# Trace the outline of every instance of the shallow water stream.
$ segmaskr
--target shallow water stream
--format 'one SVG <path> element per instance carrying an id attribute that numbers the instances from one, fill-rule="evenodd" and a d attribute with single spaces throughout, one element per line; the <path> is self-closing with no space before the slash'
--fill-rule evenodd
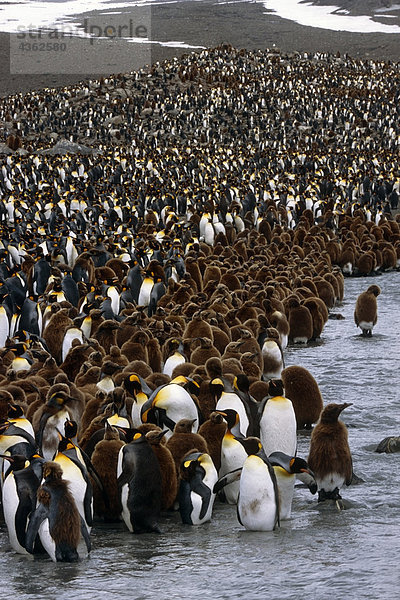
<path id="1" fill-rule="evenodd" d="M 163 535 L 131 535 L 123 524 L 111 525 L 96 523 L 92 532 L 92 551 L 89 559 L 74 565 L 52 563 L 48 558 L 32 559 L 17 555 L 10 549 L 5 524 L 0 525 L 0 578 L 2 599 L 82 600 L 95 598 L 166 599 L 201 598 L 206 599 L 267 598 L 280 600 L 305 598 L 323 600 L 397 598 L 400 587 L 399 563 L 400 541 L 400 455 L 375 454 L 374 450 L 381 439 L 389 435 L 400 435 L 399 385 L 400 343 L 400 273 L 388 273 L 380 277 L 346 279 L 344 303 L 332 312 L 341 312 L 345 320 L 328 320 L 320 344 L 286 349 L 286 365 L 299 364 L 309 369 L 319 384 L 325 402 L 354 402 L 341 416 L 349 427 L 349 441 L 353 456 L 354 472 L 365 481 L 342 490 L 347 509 L 340 513 L 331 505 L 318 505 L 316 498 L 305 489 L 296 489 L 292 518 L 273 533 L 246 532 L 237 522 L 235 507 L 216 503 L 212 522 L 196 528 L 182 525 L 178 513 L 165 514 L 161 521 Z M 362 338 L 353 321 L 356 296 L 376 282 L 383 290 L 378 299 L 378 321 L 372 338 Z M 300 432 L 298 455 L 308 458 L 309 434 Z"/>

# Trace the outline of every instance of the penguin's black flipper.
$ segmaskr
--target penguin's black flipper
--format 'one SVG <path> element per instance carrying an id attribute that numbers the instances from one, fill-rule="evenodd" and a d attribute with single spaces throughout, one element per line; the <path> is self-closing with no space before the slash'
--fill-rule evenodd
<path id="1" fill-rule="evenodd" d="M 81 518 L 81 533 L 86 545 L 88 553 L 91 549 L 91 542 L 89 534 L 84 520 L 81 515 L 80 520 Z"/>
<path id="2" fill-rule="evenodd" d="M 39 504 L 38 506 L 30 518 L 26 533 L 25 542 L 25 548 L 29 553 L 33 554 L 35 542 L 40 526 L 45 519 L 48 518 L 49 511 L 43 504 Z"/>
<path id="3" fill-rule="evenodd" d="M 192 508 L 191 497 L 190 499 L 191 488 L 189 482 L 184 480 L 181 480 L 179 488 L 178 500 L 179 504 L 179 509 L 183 525 L 184 524 L 192 525 L 191 512 Z"/>
<path id="4" fill-rule="evenodd" d="M 194 477 L 192 478 L 191 483 L 192 490 L 201 497 L 202 503 L 199 518 L 203 519 L 207 512 L 210 502 L 211 496 L 211 492 L 210 488 L 206 486 L 203 482 L 204 470 L 200 465 L 196 465 L 196 472 Z"/>
<path id="5" fill-rule="evenodd" d="M 242 467 L 239 468 L 234 470 L 228 473 L 218 480 L 214 486 L 213 491 L 216 494 L 221 490 L 227 485 L 236 481 L 239 479 L 242 471 Z"/>
<path id="6" fill-rule="evenodd" d="M 29 468 L 14 473 L 19 498 L 19 502 L 15 517 L 15 521 L 16 533 L 18 541 L 22 547 L 25 547 L 26 541 L 26 530 L 29 514 L 35 510 L 36 500 L 36 495 L 40 482 L 34 473 L 33 470 L 29 472 Z"/>

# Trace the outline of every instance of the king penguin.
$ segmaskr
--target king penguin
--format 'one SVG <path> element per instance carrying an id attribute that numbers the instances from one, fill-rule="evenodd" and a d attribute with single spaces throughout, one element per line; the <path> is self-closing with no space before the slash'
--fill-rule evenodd
<path id="1" fill-rule="evenodd" d="M 26 530 L 30 514 L 36 509 L 36 496 L 42 477 L 42 465 L 44 461 L 39 455 L 35 455 L 29 460 L 23 455 L 17 454 L 12 456 L 1 455 L 11 466 L 6 472 L 5 478 L 2 488 L 2 501 L 4 517 L 7 527 L 11 546 L 18 554 L 28 554 L 26 547 Z"/>
<path id="2" fill-rule="evenodd" d="M 352 459 L 348 441 L 347 429 L 344 423 L 339 420 L 339 416 L 344 409 L 352 405 L 352 403 L 345 403 L 341 404 L 331 403 L 326 406 L 322 412 L 319 421 L 312 432 L 308 459 L 308 463 L 314 474 L 318 487 L 318 502 L 328 499 L 336 500 L 339 509 L 343 508 L 339 491 L 344 484 L 350 485 L 352 478 Z"/>
<path id="3" fill-rule="evenodd" d="M 299 457 L 291 457 L 281 452 L 273 452 L 268 458 L 274 470 L 278 486 L 280 502 L 280 520 L 286 520 L 291 518 L 292 502 L 294 493 L 294 489 L 296 474 L 300 474 L 300 479 L 307 485 L 312 493 L 317 492 L 317 485 L 315 481 L 315 477 L 305 460 Z"/>
<path id="4" fill-rule="evenodd" d="M 239 522 L 246 530 L 255 531 L 273 531 L 280 522 L 280 507 L 278 486 L 274 470 L 266 455 L 258 438 L 252 437 L 238 441 L 243 445 L 246 455 L 242 468 L 219 480 L 214 489 L 217 491 L 229 481 L 239 477 L 239 492 L 237 504 L 237 514 Z"/>
<path id="5" fill-rule="evenodd" d="M 214 487 L 218 479 L 217 471 L 209 454 L 197 452 L 192 452 L 185 456 L 181 464 L 180 471 L 181 478 L 178 498 L 180 515 L 183 523 L 191 525 L 198 525 L 211 520 L 212 512 L 215 496 Z"/>
<path id="6" fill-rule="evenodd" d="M 272 452 L 279 451 L 283 452 L 291 456 L 295 456 L 297 447 L 296 418 L 292 403 L 289 399 L 284 397 L 284 391 L 282 379 L 275 379 L 269 381 L 269 393 L 271 397 L 260 404 L 260 438 L 265 454 L 269 456 Z"/>
<path id="7" fill-rule="evenodd" d="M 219 478 L 223 477 L 231 472 L 241 468 L 248 455 L 245 449 L 236 436 L 240 435 L 239 424 L 239 415 L 234 409 L 227 409 L 223 411 L 218 411 L 224 418 L 227 424 L 227 429 L 222 440 L 221 449 L 221 466 L 219 470 Z M 239 492 L 239 481 L 235 480 L 225 486 L 223 493 L 219 496 L 230 504 L 236 504 Z"/>
<path id="8" fill-rule="evenodd" d="M 121 448 L 118 457 L 117 475 L 118 487 L 120 492 L 122 508 L 122 517 L 130 532 L 137 533 L 160 532 L 158 524 L 161 507 L 161 496 L 162 492 L 160 467 L 157 458 L 144 434 L 136 431 L 132 441 Z"/>

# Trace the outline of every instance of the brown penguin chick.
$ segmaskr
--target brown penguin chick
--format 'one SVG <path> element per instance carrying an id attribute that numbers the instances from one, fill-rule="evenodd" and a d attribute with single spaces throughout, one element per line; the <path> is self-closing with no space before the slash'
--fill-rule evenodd
<path id="1" fill-rule="evenodd" d="M 320 418 L 311 435 L 309 455 L 307 461 L 314 474 L 318 489 L 318 502 L 328 499 L 341 500 L 340 490 L 343 485 L 350 485 L 352 478 L 352 459 L 348 441 L 348 433 L 345 424 L 338 418 L 344 409 L 352 405 L 350 403 L 337 404 L 333 403 L 326 405 L 321 414 Z M 342 502 L 337 507 L 343 508 Z"/>
<path id="2" fill-rule="evenodd" d="M 242 354 L 242 350 L 243 340 L 238 340 L 240 341 L 230 342 L 225 349 L 225 351 L 221 358 L 221 360 L 226 360 L 232 358 L 236 358 L 239 362 Z"/>
<path id="3" fill-rule="evenodd" d="M 209 380 L 204 377 L 200 384 L 199 392 L 197 397 L 200 410 L 203 419 L 208 419 L 211 412 L 215 410 L 216 404 L 215 395 L 211 391 L 209 385 Z M 222 371 L 221 374 L 222 377 Z"/>
<path id="4" fill-rule="evenodd" d="M 354 316 L 356 326 L 361 328 L 363 337 L 371 337 L 373 328 L 375 326 L 378 317 L 377 312 L 377 296 L 382 292 L 378 285 L 373 284 L 364 292 L 359 295 L 356 301 Z"/>
<path id="5" fill-rule="evenodd" d="M 191 256 L 187 256 L 185 260 L 185 264 L 186 270 L 190 275 L 195 282 L 197 287 L 197 292 L 202 292 L 203 288 L 203 281 L 201 272 L 198 263 L 197 258 Z"/>
<path id="6" fill-rule="evenodd" d="M 222 375 L 222 363 L 220 358 L 218 357 L 211 357 L 206 361 L 205 366 L 206 372 L 209 379 L 211 380 L 215 378 L 220 378 Z"/>
<path id="7" fill-rule="evenodd" d="M 129 363 L 128 359 L 124 356 L 121 354 L 121 350 L 120 349 L 117 345 L 112 345 L 114 346 L 111 346 L 109 354 L 108 354 L 104 357 L 104 361 L 108 360 L 123 367 L 126 367 Z"/>
<path id="8" fill-rule="evenodd" d="M 104 492 L 101 491 L 95 479 L 92 479 L 93 489 L 94 514 L 104 518 L 105 522 L 112 522 L 119 521 L 122 509 L 117 481 L 117 472 L 118 456 L 120 449 L 126 444 L 120 439 L 118 430 L 105 421 L 104 439 L 96 443 L 91 459 L 93 466 L 98 475 L 103 486 Z M 104 499 L 104 493 L 108 499 L 107 503 Z"/>
<path id="9" fill-rule="evenodd" d="M 83 362 L 87 360 L 88 356 L 92 350 L 89 344 L 80 344 L 78 340 L 74 340 L 70 349 L 64 360 L 59 366 L 72 382 L 78 373 Z"/>
<path id="10" fill-rule="evenodd" d="M 219 267 L 215 265 L 207 265 L 203 276 L 203 289 L 205 289 L 207 285 L 211 282 L 219 282 L 221 278 L 221 271 Z"/>
<path id="11" fill-rule="evenodd" d="M 366 276 L 373 272 L 376 267 L 376 263 L 375 254 L 371 251 L 367 251 L 361 253 L 357 259 L 356 265 L 358 273 L 361 275 Z"/>
<path id="12" fill-rule="evenodd" d="M 161 486 L 162 490 L 161 503 L 161 510 L 167 510 L 172 509 L 174 503 L 177 495 L 178 487 L 178 483 L 175 462 L 172 454 L 169 448 L 163 443 L 163 436 L 166 434 L 168 430 L 161 431 L 153 430 L 149 430 L 145 435 L 153 450 L 159 462 L 161 474 Z"/>
<path id="13" fill-rule="evenodd" d="M 226 347 L 231 340 L 230 335 L 226 333 L 223 329 L 220 328 L 216 319 L 210 319 L 210 323 L 212 328 L 213 338 L 214 347 L 222 354 L 224 353 Z"/>
<path id="14" fill-rule="evenodd" d="M 91 255 L 89 251 L 84 251 L 77 257 L 75 263 L 74 267 L 79 267 L 86 273 L 87 279 L 89 283 L 94 284 L 95 282 L 95 266 Z"/>
<path id="15" fill-rule="evenodd" d="M 313 330 L 313 325 L 311 313 L 307 307 L 301 305 L 299 300 L 296 295 L 291 295 L 288 300 L 287 303 L 289 315 L 288 314 L 289 330 L 289 341 L 295 344 L 305 344 L 312 338 Z"/>
<path id="16" fill-rule="evenodd" d="M 196 365 L 204 365 L 208 359 L 212 357 L 216 357 L 220 358 L 221 356 L 220 352 L 214 347 L 212 340 L 206 337 L 198 337 L 193 340 L 191 346 L 195 346 L 190 355 L 190 362 Z"/>
<path id="17" fill-rule="evenodd" d="M 325 303 L 328 309 L 334 308 L 335 304 L 335 291 L 331 283 L 322 277 L 318 276 L 313 280 L 317 288 L 318 293 L 318 297 L 322 299 Z"/>
<path id="18" fill-rule="evenodd" d="M 147 363 L 142 360 L 134 360 L 129 362 L 127 366 L 124 368 L 123 373 L 135 373 L 139 375 L 144 379 L 152 375 L 152 370 Z"/>
<path id="19" fill-rule="evenodd" d="M 249 388 L 249 392 L 252 397 L 258 402 L 260 402 L 269 395 L 269 382 L 261 381 L 255 381 L 257 382 L 252 382 Z"/>
<path id="20" fill-rule="evenodd" d="M 251 378 L 260 379 L 262 374 L 261 370 L 256 361 L 257 356 L 258 358 L 258 353 L 244 352 L 240 359 L 240 363 L 243 371 L 247 376 Z"/>
<path id="21" fill-rule="evenodd" d="M 56 544 L 55 555 L 51 557 L 54 561 L 69 562 L 77 561 L 79 557 L 78 552 L 78 546 L 81 536 L 81 518 L 74 499 L 69 489 L 68 483 L 62 477 L 63 471 L 59 464 L 51 461 L 43 463 L 43 477 L 44 481 L 37 491 L 37 498 L 38 504 L 44 506 L 49 515 L 49 534 Z"/>
<path id="22" fill-rule="evenodd" d="M 183 339 L 189 339 L 201 337 L 206 337 L 213 340 L 212 328 L 209 324 L 203 317 L 201 311 L 199 311 L 193 315 L 192 320 L 187 323 L 185 330 L 183 334 Z"/>
<path id="23" fill-rule="evenodd" d="M 235 376 L 242 372 L 242 366 L 239 359 L 234 357 L 228 358 L 222 358 L 222 366 L 223 374 L 224 378 L 229 379 L 228 375 Z M 233 377 L 231 378 L 233 382 Z"/>
<path id="24" fill-rule="evenodd" d="M 307 307 L 311 314 L 312 318 L 313 325 L 313 329 L 312 340 L 315 340 L 321 337 L 322 332 L 326 321 L 321 311 L 319 303 L 317 302 L 318 298 L 311 298 L 304 299 L 303 306 Z"/>
<path id="25" fill-rule="evenodd" d="M 171 452 L 174 459 L 177 475 L 179 475 L 179 470 L 182 459 L 189 450 L 195 448 L 200 452 L 209 453 L 205 439 L 197 433 L 192 433 L 192 426 L 194 421 L 189 419 L 182 419 L 176 423 L 172 436 L 167 441 L 166 445 Z"/>
<path id="26" fill-rule="evenodd" d="M 171 380 L 178 376 L 181 375 L 188 377 L 196 370 L 196 365 L 190 362 L 186 362 L 180 364 L 176 366 L 172 372 L 171 376 Z"/>
<path id="27" fill-rule="evenodd" d="M 42 367 L 38 370 L 37 375 L 43 378 L 51 384 L 53 380 L 57 374 L 63 372 L 57 364 L 55 359 L 53 356 L 49 356 L 45 361 Z"/>
<path id="28" fill-rule="evenodd" d="M 46 326 L 42 336 L 45 341 L 49 351 L 59 365 L 61 362 L 62 348 L 62 344 L 66 330 L 74 325 L 73 320 L 68 315 L 68 309 L 61 309 L 52 315 Z"/>
<path id="29" fill-rule="evenodd" d="M 162 372 L 162 357 L 160 343 L 157 338 L 153 337 L 148 340 L 146 347 L 148 355 L 148 363 L 153 372 Z"/>
<path id="30" fill-rule="evenodd" d="M 217 412 L 211 412 L 209 419 L 204 422 L 200 427 L 198 433 L 205 439 L 209 452 L 209 453 L 218 472 L 221 465 L 221 452 L 222 440 L 226 432 L 227 427 L 226 422 L 221 414 Z"/>
<path id="31" fill-rule="evenodd" d="M 307 369 L 301 366 L 294 365 L 285 368 L 280 375 L 284 385 L 285 394 L 292 402 L 295 414 L 298 429 L 310 429 L 313 423 L 317 422 L 323 407 L 323 402 L 319 387 L 315 379 Z"/>
<path id="32" fill-rule="evenodd" d="M 133 334 L 130 340 L 124 343 L 121 348 L 121 354 L 125 356 L 130 361 L 139 360 L 143 361 L 148 365 L 148 356 L 147 345 L 150 339 L 149 335 L 143 330 L 140 330 Z"/>
<path id="33" fill-rule="evenodd" d="M 91 336 L 98 341 L 100 345 L 104 350 L 107 355 L 110 352 L 111 346 L 116 345 L 116 333 L 119 328 L 119 324 L 117 321 L 110 319 L 101 322 L 95 333 Z"/>
<path id="34" fill-rule="evenodd" d="M 87 412 L 84 412 L 80 426 L 79 440 L 79 444 L 82 449 L 85 450 L 87 444 L 94 433 L 104 428 L 107 416 L 111 416 L 112 407 L 110 407 L 103 413 L 97 414 L 104 405 L 105 401 L 104 395 L 102 395 L 102 399 L 94 398 L 88 402 L 87 408 Z M 91 414 L 95 414 L 91 421 L 89 419 Z"/>
<path id="35" fill-rule="evenodd" d="M 287 347 L 290 328 L 288 320 L 285 313 L 280 312 L 275 310 L 270 314 L 269 319 L 270 325 L 278 331 L 280 343 L 283 350 Z"/>

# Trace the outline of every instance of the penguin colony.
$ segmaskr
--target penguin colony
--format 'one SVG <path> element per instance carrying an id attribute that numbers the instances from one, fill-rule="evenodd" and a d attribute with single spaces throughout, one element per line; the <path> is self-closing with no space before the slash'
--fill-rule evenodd
<path id="1" fill-rule="evenodd" d="M 0 437 L 3 512 L 13 550 L 25 554 L 46 551 L 54 561 L 75 561 L 89 552 L 93 519 L 122 520 L 133 533 L 162 531 L 162 510 L 178 510 L 184 524 L 199 525 L 211 519 L 215 498 L 237 505 L 239 522 L 247 529 L 271 530 L 290 516 L 296 476 L 322 501 L 333 501 L 342 509 L 341 488 L 352 481 L 352 463 L 346 428 L 338 417 L 349 404 L 324 404 L 317 382 L 305 367 L 284 365 L 287 344 L 306 344 L 320 337 L 332 311 L 344 298 L 344 276 L 375 275 L 400 268 L 400 229 L 390 210 L 397 208 L 400 180 L 398 168 L 400 92 L 398 65 L 327 55 L 285 55 L 277 51 L 248 52 L 224 46 L 154 65 L 148 69 L 57 90 L 47 90 L 4 98 L 0 105 L 0 129 L 6 142 L 0 170 Z M 378 286 L 372 285 L 357 299 L 355 322 L 369 338 L 376 323 Z M 313 427 L 308 462 L 297 456 L 296 429 Z"/>

